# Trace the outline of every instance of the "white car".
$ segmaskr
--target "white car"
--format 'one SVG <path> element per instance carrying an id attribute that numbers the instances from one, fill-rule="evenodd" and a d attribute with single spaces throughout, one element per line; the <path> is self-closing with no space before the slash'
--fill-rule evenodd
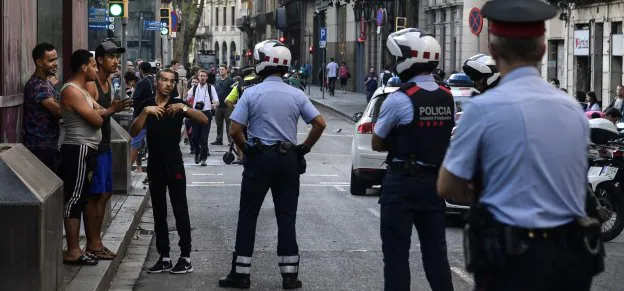
<path id="1" fill-rule="evenodd" d="M 374 185 L 380 185 L 383 178 L 386 172 L 386 160 L 387 153 L 377 152 L 372 150 L 371 142 L 374 126 L 380 112 L 381 105 L 389 94 L 399 89 L 398 87 L 380 87 L 374 93 L 369 103 L 363 113 L 356 113 L 353 117 L 355 122 L 354 135 L 352 145 L 352 162 L 350 191 L 352 195 L 362 195 L 366 194 L 366 190 Z"/>
<path id="2" fill-rule="evenodd" d="M 354 114 L 353 119 L 356 123 L 354 129 L 354 135 L 352 145 L 352 159 L 350 189 L 351 195 L 365 195 L 367 189 L 375 185 L 381 185 L 384 176 L 386 172 L 386 161 L 387 153 L 373 151 L 371 144 L 373 129 L 379 115 L 382 104 L 390 93 L 397 91 L 399 87 L 381 87 L 376 90 L 371 99 L 364 112 Z M 462 205 L 446 201 L 447 212 L 462 212 L 469 209 L 467 205 Z M 464 97 L 462 90 L 450 90 L 455 97 Z M 455 96 L 456 94 L 462 96 Z"/>

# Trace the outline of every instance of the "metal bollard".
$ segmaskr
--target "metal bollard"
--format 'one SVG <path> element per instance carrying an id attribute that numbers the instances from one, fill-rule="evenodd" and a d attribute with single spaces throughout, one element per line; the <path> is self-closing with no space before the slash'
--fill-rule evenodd
<path id="1" fill-rule="evenodd" d="M 43 164 L 29 151 L 21 144 L 0 144 L 0 231 L 3 237 L 0 241 L 0 272 L 0 290 L 59 290 L 63 283 L 62 251 L 63 195 L 63 184 L 60 178 Z"/>

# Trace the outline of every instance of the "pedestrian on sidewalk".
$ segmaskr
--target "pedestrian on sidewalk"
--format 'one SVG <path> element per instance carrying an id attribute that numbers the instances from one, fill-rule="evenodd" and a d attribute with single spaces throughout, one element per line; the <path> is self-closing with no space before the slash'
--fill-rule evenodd
<path id="1" fill-rule="evenodd" d="M 367 104 L 371 99 L 373 95 L 377 88 L 377 75 L 375 71 L 374 67 L 371 67 L 368 74 L 365 79 L 364 84 L 366 87 L 367 97 Z"/>
<path id="2" fill-rule="evenodd" d="M 208 117 L 201 111 L 192 109 L 181 98 L 174 98 L 170 96 L 175 84 L 175 76 L 173 70 L 165 69 L 158 73 L 156 80 L 156 98 L 144 101 L 138 108 L 140 113 L 131 126 L 130 132 L 132 136 L 138 135 L 143 128 L 147 131 L 148 149 L 149 153 L 147 170 L 151 180 L 149 186 L 151 201 L 153 209 L 154 223 L 157 250 L 160 256 L 158 260 L 152 267 L 148 269 L 148 273 L 158 273 L 166 271 L 176 274 L 191 273 L 193 269 L 190 258 L 191 248 L 191 230 L 186 191 L 186 177 L 182 155 L 180 148 L 180 131 L 185 117 L 190 119 L 195 123 L 208 125 Z M 174 268 L 170 258 L 169 228 L 167 222 L 167 192 L 168 192 L 176 223 L 176 227 L 179 237 L 179 244 L 181 251 L 180 257 Z"/>
<path id="3" fill-rule="evenodd" d="M 206 161 L 208 156 L 210 156 L 208 145 L 208 138 L 210 131 L 210 123 L 215 109 L 219 104 L 216 88 L 207 83 L 208 73 L 204 70 L 200 70 L 198 73 L 199 84 L 190 89 L 188 93 L 194 102 L 192 105 L 194 109 L 202 112 L 207 116 L 208 120 L 207 124 L 191 121 L 192 125 L 192 146 L 194 146 L 194 160 L 196 164 L 201 164 L 203 166 L 207 166 Z"/>
<path id="4" fill-rule="evenodd" d="M 53 172 L 57 172 L 59 155 L 58 146 L 58 140 L 60 133 L 60 126 L 59 119 L 61 116 L 61 111 L 58 99 L 59 95 L 48 77 L 55 75 L 58 67 L 58 59 L 56 51 L 53 45 L 46 43 L 40 43 L 35 46 L 32 51 L 32 57 L 35 64 L 35 71 L 25 85 L 24 90 L 23 124 L 24 128 L 24 145 L 28 149 L 45 165 Z"/>
<path id="5" fill-rule="evenodd" d="M 153 68 L 149 62 L 142 61 L 139 65 L 139 68 L 141 80 L 138 81 L 133 96 L 133 118 L 136 118 L 140 112 L 138 112 L 138 105 L 142 103 L 146 100 L 153 99 L 155 96 L 155 80 L 152 72 Z M 131 139 L 131 147 L 130 160 L 132 164 L 136 161 L 136 169 L 142 168 L 142 162 L 145 152 L 145 129 L 139 134 Z M 146 177 L 142 184 L 149 184 L 149 177 Z"/>
<path id="6" fill-rule="evenodd" d="M 226 98 L 232 90 L 232 85 L 234 84 L 234 80 L 230 77 L 226 66 L 222 64 L 219 68 L 219 77 L 216 82 L 214 87 L 218 96 L 218 100 L 219 104 L 215 110 L 215 119 L 217 130 L 217 136 L 215 141 L 210 144 L 213 145 L 223 145 L 223 126 L 225 122 L 226 127 L 226 131 L 228 143 L 231 143 L 231 138 L 229 132 L 230 122 L 229 117 L 228 108 L 225 103 Z"/>
<path id="7" fill-rule="evenodd" d="M 339 66 L 338 65 L 335 61 L 334 58 L 330 58 L 330 63 L 326 66 L 328 80 L 329 84 L 329 92 L 330 96 L 335 96 L 335 83 L 337 79 L 337 75 Z"/>
<path id="8" fill-rule="evenodd" d="M 320 68 L 318 72 L 317 76 L 319 80 L 320 86 L 320 91 L 323 92 L 323 90 L 327 91 L 328 89 L 327 85 L 327 81 L 325 77 L 326 76 L 325 72 L 325 68 Z"/>
<path id="9" fill-rule="evenodd" d="M 87 83 L 97 80 L 97 65 L 93 56 L 88 50 L 80 49 L 71 54 L 70 61 L 72 75 L 68 82 L 61 88 L 61 113 L 64 124 L 64 136 L 59 167 L 59 176 L 64 184 L 64 205 L 63 214 L 67 245 L 67 249 L 63 257 L 63 263 L 67 265 L 96 265 L 99 261 L 80 249 L 79 236 L 80 223 L 96 163 L 98 146 L 102 138 L 100 127 L 104 124 L 104 118 L 97 112 L 102 110 L 87 91 Z"/>
<path id="10" fill-rule="evenodd" d="M 342 61 L 339 70 L 340 83 L 342 92 L 344 95 L 346 92 L 346 87 L 348 80 L 351 76 L 348 68 L 346 62 Z"/>
<path id="11" fill-rule="evenodd" d="M 588 161 L 586 157 L 590 134 L 587 118 L 576 102 L 543 79 L 537 67 L 547 50 L 545 39 L 546 22 L 559 14 L 557 8 L 541 0 L 512 1 L 504 0 L 493 0 L 484 4 L 481 13 L 489 22 L 488 48 L 503 77 L 496 87 L 467 102 L 440 171 L 437 188 L 442 197 L 471 205 L 465 236 L 466 265 L 468 270 L 474 272 L 475 290 L 590 290 L 593 277 L 604 270 L 604 247 L 600 238 L 601 222 L 589 216 L 586 209 Z"/>
<path id="12" fill-rule="evenodd" d="M 85 250 L 90 253 L 98 260 L 113 260 L 117 254 L 103 245 L 101 235 L 107 204 L 111 197 L 113 180 L 112 173 L 111 120 L 112 115 L 132 106 L 132 100 L 128 98 L 113 100 L 113 87 L 108 78 L 117 70 L 120 54 L 125 53 L 126 49 L 118 47 L 110 41 L 106 41 L 98 46 L 95 50 L 95 57 L 98 71 L 96 80 L 87 84 L 87 91 L 103 109 L 98 112 L 103 119 L 101 130 L 101 141 L 98 146 L 96 165 L 91 180 L 89 194 L 84 216 L 85 220 L 84 228 L 87 240 Z"/>
<path id="13" fill-rule="evenodd" d="M 277 40 L 267 40 L 256 45 L 254 53 L 257 63 L 256 72 L 263 79 L 262 83 L 246 89 L 244 94 L 237 104 L 231 117 L 232 121 L 231 133 L 234 141 L 245 153 L 245 157 L 236 238 L 236 244 L 231 263 L 231 270 L 227 276 L 219 280 L 219 287 L 250 288 L 250 273 L 257 219 L 264 200 L 269 189 L 272 193 L 278 225 L 278 241 L 277 248 L 278 262 L 283 280 L 282 285 L 283 289 L 294 289 L 303 287 L 299 277 L 299 251 L 297 243 L 295 225 L 300 186 L 300 176 L 305 170 L 305 156 L 319 139 L 325 127 L 324 119 L 305 94 L 283 82 L 282 77 L 287 71 L 291 56 L 289 49 Z M 306 140 L 297 146 L 297 125 L 300 117 L 312 127 Z M 249 139 L 245 138 L 244 131 L 247 126 Z"/>

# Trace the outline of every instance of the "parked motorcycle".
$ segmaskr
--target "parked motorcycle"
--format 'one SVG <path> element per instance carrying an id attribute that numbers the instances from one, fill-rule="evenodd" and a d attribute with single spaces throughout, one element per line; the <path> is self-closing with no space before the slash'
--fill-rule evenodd
<path id="1" fill-rule="evenodd" d="M 592 142 L 588 150 L 589 163 L 590 167 L 588 173 L 588 201 L 589 211 L 596 213 L 602 224 L 602 237 L 603 241 L 609 241 L 615 239 L 624 229 L 624 222 L 620 214 L 624 214 L 624 184 L 620 183 L 624 180 L 624 159 L 624 139 L 618 139 L 618 128 L 611 122 L 604 119 L 592 119 L 590 121 L 591 138 Z"/>

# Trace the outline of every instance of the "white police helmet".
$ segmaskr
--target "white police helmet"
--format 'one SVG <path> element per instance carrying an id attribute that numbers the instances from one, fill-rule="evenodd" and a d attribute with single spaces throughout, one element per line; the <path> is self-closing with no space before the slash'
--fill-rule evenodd
<path id="1" fill-rule="evenodd" d="M 490 56 L 483 54 L 478 54 L 471 57 L 466 60 L 462 68 L 465 74 L 469 76 L 472 81 L 477 82 L 485 78 L 485 84 L 486 88 L 490 88 L 495 86 L 501 78 L 501 75 L 497 67 L 494 59 Z"/>
<path id="2" fill-rule="evenodd" d="M 266 40 L 255 45 L 254 52 L 254 58 L 256 62 L 255 70 L 258 75 L 264 77 L 276 73 L 286 74 L 291 63 L 291 52 L 284 44 L 276 40 Z"/>
<path id="3" fill-rule="evenodd" d="M 386 45 L 390 53 L 394 56 L 398 58 L 395 69 L 401 80 L 406 81 L 412 77 L 423 72 L 432 71 L 437 67 L 441 56 L 441 48 L 439 43 L 432 35 L 415 28 L 406 28 L 393 33 L 388 36 Z"/>

